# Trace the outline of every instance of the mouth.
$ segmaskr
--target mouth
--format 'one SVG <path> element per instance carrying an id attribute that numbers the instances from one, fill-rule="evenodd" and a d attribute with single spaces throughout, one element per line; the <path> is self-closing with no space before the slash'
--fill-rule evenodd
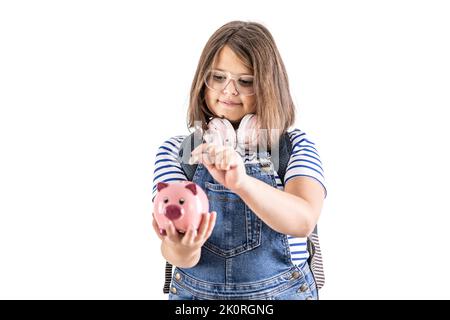
<path id="1" fill-rule="evenodd" d="M 242 103 L 237 103 L 232 101 L 226 100 L 220 100 L 219 98 L 218 102 L 225 106 L 229 107 L 233 107 L 242 105 Z"/>

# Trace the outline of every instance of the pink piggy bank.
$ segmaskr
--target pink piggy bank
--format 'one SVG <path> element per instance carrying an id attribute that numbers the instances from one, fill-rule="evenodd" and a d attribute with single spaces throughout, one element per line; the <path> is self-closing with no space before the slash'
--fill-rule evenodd
<path id="1" fill-rule="evenodd" d="M 181 181 L 168 184 L 163 182 L 157 183 L 157 188 L 158 192 L 154 200 L 154 217 L 161 231 L 165 230 L 165 226 L 170 219 L 176 228 L 179 232 L 185 232 L 192 223 L 197 230 L 200 224 L 202 213 L 209 213 L 209 204 L 207 196 L 200 186 L 190 181 Z"/>

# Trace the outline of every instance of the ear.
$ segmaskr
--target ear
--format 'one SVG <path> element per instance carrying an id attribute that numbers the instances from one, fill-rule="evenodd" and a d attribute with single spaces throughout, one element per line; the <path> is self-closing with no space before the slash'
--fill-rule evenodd
<path id="1" fill-rule="evenodd" d="M 157 188 L 158 192 L 165 188 L 169 186 L 169 184 L 163 182 L 159 182 L 157 185 Z"/>
<path id="2" fill-rule="evenodd" d="M 186 188 L 190 190 L 195 195 L 197 195 L 197 188 L 196 184 L 192 183 L 187 185 L 186 184 Z"/>

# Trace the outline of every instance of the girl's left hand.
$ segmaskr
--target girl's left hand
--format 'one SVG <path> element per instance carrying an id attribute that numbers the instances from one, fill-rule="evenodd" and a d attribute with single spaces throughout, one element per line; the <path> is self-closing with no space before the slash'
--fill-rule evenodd
<path id="1" fill-rule="evenodd" d="M 230 190 L 234 191 L 240 188 L 249 177 L 246 173 L 244 162 L 239 154 L 232 148 L 228 146 L 225 147 L 221 146 L 218 147 L 213 144 L 203 143 L 192 151 L 190 162 L 191 164 L 196 162 L 201 163 L 205 166 L 215 180 Z"/>

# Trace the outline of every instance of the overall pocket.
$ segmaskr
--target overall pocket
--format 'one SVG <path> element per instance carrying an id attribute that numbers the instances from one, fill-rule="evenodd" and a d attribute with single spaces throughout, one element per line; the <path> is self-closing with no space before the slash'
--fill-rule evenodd
<path id="1" fill-rule="evenodd" d="M 210 211 L 217 211 L 217 216 L 216 223 L 213 231 L 209 239 L 205 242 L 204 247 L 218 255 L 225 257 L 231 257 L 253 249 L 257 247 L 261 244 L 261 234 L 262 222 L 247 206 L 238 195 L 221 185 L 205 182 L 205 191 L 210 202 Z"/>
<path id="2" fill-rule="evenodd" d="M 312 274 L 307 262 L 306 262 L 301 266 L 297 266 L 297 270 L 296 274 L 299 275 L 299 279 L 295 283 L 294 285 L 280 293 L 274 296 L 272 299 L 277 300 L 318 300 L 317 288 Z"/>

